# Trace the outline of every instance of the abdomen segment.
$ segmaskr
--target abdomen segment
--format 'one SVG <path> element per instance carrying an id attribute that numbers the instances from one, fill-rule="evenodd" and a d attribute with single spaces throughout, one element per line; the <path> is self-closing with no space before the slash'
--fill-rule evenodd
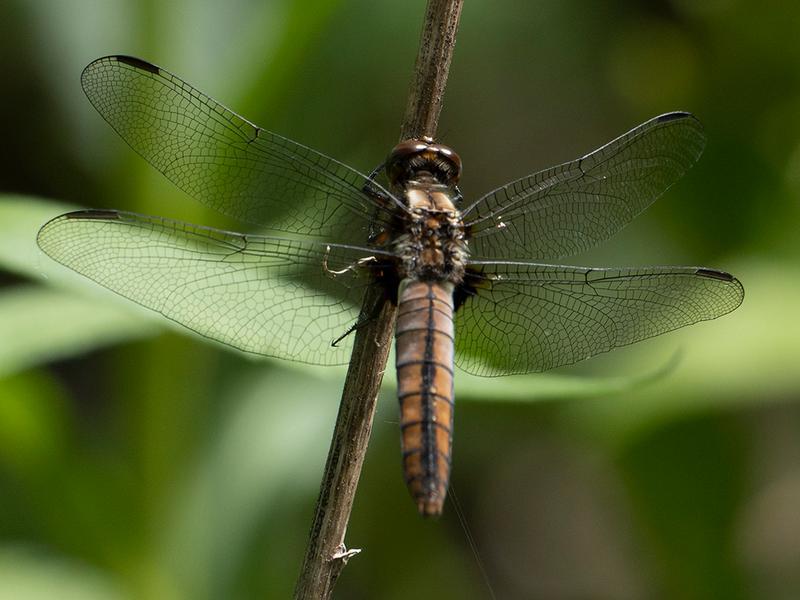
<path id="1" fill-rule="evenodd" d="M 454 329 L 453 324 L 453 286 L 450 282 L 406 280 L 401 283 L 396 331 L 396 361 L 401 419 L 402 447 L 405 481 L 423 516 L 435 516 L 441 513 L 449 481 L 454 407 L 453 378 Z"/>

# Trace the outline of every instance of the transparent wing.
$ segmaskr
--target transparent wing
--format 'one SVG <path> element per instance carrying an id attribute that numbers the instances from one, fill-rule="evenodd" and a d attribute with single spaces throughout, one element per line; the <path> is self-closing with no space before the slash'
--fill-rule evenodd
<path id="1" fill-rule="evenodd" d="M 484 196 L 464 211 L 464 221 L 471 230 L 470 251 L 474 257 L 493 259 L 551 259 L 580 252 L 610 237 L 651 204 L 685 173 L 699 158 L 705 143 L 701 123 L 689 113 L 673 112 L 652 119 L 582 158 L 516 180 Z"/>
<path id="2" fill-rule="evenodd" d="M 50 257 L 115 292 L 157 312 L 202 335 L 244 351 L 315 364 L 345 364 L 350 358 L 349 337 L 335 348 L 330 344 L 356 322 L 362 293 L 370 281 L 365 262 L 360 260 L 373 253 L 369 250 L 234 233 L 159 218 L 123 212 L 87 210 L 64 214 L 45 224 L 38 234 L 38 245 Z M 347 268 L 361 263 L 362 268 Z"/>
<path id="3" fill-rule="evenodd" d="M 456 364 L 472 374 L 492 376 L 541 371 L 568 364 L 697 322 L 716 318 L 737 308 L 743 300 L 744 291 L 740 282 L 727 273 L 698 267 L 655 267 L 620 269 L 602 269 L 522 263 L 487 263 L 472 265 L 484 273 L 472 272 L 467 281 L 474 291 L 456 313 Z"/>
<path id="4" fill-rule="evenodd" d="M 372 227 L 381 229 L 390 222 L 393 211 L 403 210 L 402 205 L 383 189 L 380 200 L 362 192 L 363 186 L 379 187 L 357 171 L 320 153 L 258 127 L 223 106 L 165 70 L 136 58 L 121 56 L 109 56 L 94 61 L 84 69 L 81 80 L 86 95 L 97 110 L 130 146 L 181 189 L 196 199 L 231 217 L 275 229 L 342 243 L 365 243 Z"/>

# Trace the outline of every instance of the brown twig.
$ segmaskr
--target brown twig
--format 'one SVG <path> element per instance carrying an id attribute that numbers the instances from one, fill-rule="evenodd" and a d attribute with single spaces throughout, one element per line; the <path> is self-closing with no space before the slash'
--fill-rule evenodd
<path id="1" fill-rule="evenodd" d="M 364 300 L 360 321 L 366 323 L 357 330 L 351 359 L 342 395 L 342 399 L 326 464 L 304 561 L 294 594 L 296 600 L 317 600 L 330 598 L 336 579 L 349 559 L 360 550 L 348 550 L 343 542 L 370 435 L 379 389 L 388 358 L 396 312 L 396 308 L 377 286 L 371 286 Z M 416 138 L 435 135 L 452 54 L 463 0 L 429 0 L 426 12 L 414 78 L 411 88 L 400 139 Z"/>
<path id="2" fill-rule="evenodd" d="M 410 90 L 400 139 L 420 138 L 424 136 L 435 137 L 456 36 L 463 0 L 429 0 L 427 7 L 415 70 L 415 77 Z"/>

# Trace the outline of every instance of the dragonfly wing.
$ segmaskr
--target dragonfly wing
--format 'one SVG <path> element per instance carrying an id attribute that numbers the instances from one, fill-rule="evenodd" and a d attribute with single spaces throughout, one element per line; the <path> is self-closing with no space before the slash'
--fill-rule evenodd
<path id="1" fill-rule="evenodd" d="M 227 232 L 166 219 L 115 211 L 85 210 L 62 215 L 45 224 L 38 234 L 38 245 L 50 257 L 115 292 L 157 312 L 202 335 L 244 351 L 308 363 L 329 365 L 347 363 L 350 353 L 349 338 L 334 348 L 330 344 L 356 322 L 363 289 L 371 283 L 365 268 L 347 268 L 370 263 L 361 260 L 374 253 L 370 250 Z"/>
<path id="2" fill-rule="evenodd" d="M 657 267 L 614 269 L 587 268 L 526 263 L 485 263 L 474 263 L 467 282 L 474 289 L 456 315 L 456 364 L 472 374 L 491 376 L 536 372 L 574 363 L 598 354 L 697 322 L 716 318 L 737 308 L 743 300 L 744 291 L 740 282 L 728 273 L 697 267 Z"/>
<path id="3" fill-rule="evenodd" d="M 551 259 L 583 251 L 610 237 L 650 205 L 685 173 L 698 159 L 705 145 L 705 138 L 700 122 L 689 113 L 673 112 L 652 119 L 582 158 L 516 180 L 485 195 L 464 211 L 464 221 L 471 231 L 470 250 L 474 257 L 493 259 Z"/>
<path id="4" fill-rule="evenodd" d="M 373 229 L 388 226 L 393 211 L 403 208 L 388 192 L 355 170 L 320 153 L 256 126 L 165 70 L 136 58 L 121 56 L 109 56 L 94 61 L 84 69 L 81 80 L 84 91 L 95 108 L 129 145 L 182 190 L 203 203 L 235 219 L 268 226 L 273 229 L 343 243 L 364 243 Z M 377 197 L 364 193 L 365 186 L 382 193 Z"/>

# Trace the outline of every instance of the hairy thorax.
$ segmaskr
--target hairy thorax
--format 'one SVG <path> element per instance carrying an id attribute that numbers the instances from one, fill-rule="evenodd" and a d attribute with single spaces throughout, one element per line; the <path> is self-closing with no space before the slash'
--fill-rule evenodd
<path id="1" fill-rule="evenodd" d="M 460 214 L 453 204 L 453 189 L 447 186 L 422 179 L 418 181 L 407 181 L 403 195 L 410 210 L 406 232 L 396 240 L 395 246 L 402 259 L 400 277 L 424 280 L 446 280 L 458 285 L 463 279 L 467 254 L 467 248 Z"/>

